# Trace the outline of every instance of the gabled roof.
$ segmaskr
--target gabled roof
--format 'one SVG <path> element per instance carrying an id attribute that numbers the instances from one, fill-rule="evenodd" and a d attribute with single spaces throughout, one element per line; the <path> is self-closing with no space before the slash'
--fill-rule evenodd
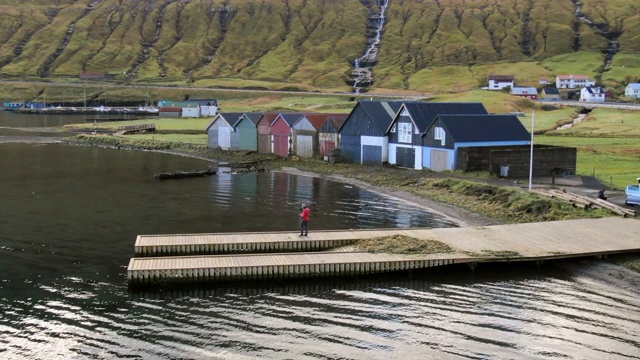
<path id="1" fill-rule="evenodd" d="M 287 126 L 291 127 L 305 114 L 301 113 L 280 113 L 273 121 L 271 124 L 273 125 L 278 118 L 281 118 L 289 125 Z"/>
<path id="2" fill-rule="evenodd" d="M 633 90 L 640 90 L 640 83 L 630 83 L 626 86 L 629 88 Z"/>
<path id="3" fill-rule="evenodd" d="M 551 87 L 545 87 L 543 90 L 544 93 L 550 95 L 559 95 L 559 90 L 557 88 Z"/>
<path id="4" fill-rule="evenodd" d="M 402 101 L 394 101 L 360 100 L 356 106 L 361 106 L 364 111 L 372 122 L 383 132 L 388 128 L 402 104 Z"/>
<path id="5" fill-rule="evenodd" d="M 561 80 L 571 80 L 569 79 L 578 80 L 587 80 L 590 78 L 586 75 L 558 75 L 557 78 Z"/>
<path id="6" fill-rule="evenodd" d="M 311 114 L 307 114 L 303 117 L 307 119 L 316 130 L 319 130 L 322 126 L 329 118 L 329 117 L 342 115 L 344 114 L 326 113 L 315 113 Z M 298 121 L 302 120 L 302 116 Z M 344 115 L 345 117 L 346 119 L 346 115 Z"/>
<path id="7" fill-rule="evenodd" d="M 446 132 L 452 137 L 455 142 L 478 142 L 501 141 L 527 141 L 532 137 L 515 115 L 501 115 L 487 114 L 485 115 L 438 115 L 438 118 Z"/>
<path id="8" fill-rule="evenodd" d="M 424 133 L 439 114 L 488 114 L 482 103 L 467 103 L 445 102 L 430 103 L 418 102 L 407 102 L 403 104 L 404 109 L 406 109 L 418 130 L 420 134 Z M 386 132 L 389 132 L 395 120 L 387 127 Z"/>
<path id="9" fill-rule="evenodd" d="M 342 114 L 340 115 L 333 115 L 327 118 L 327 121 L 330 121 L 337 131 L 340 131 L 341 128 L 344 124 L 348 116 L 348 114 Z"/>
<path id="10" fill-rule="evenodd" d="M 279 113 L 263 113 L 261 118 L 260 121 L 263 121 L 270 126 L 271 126 L 274 120 L 278 117 Z"/>
<path id="11" fill-rule="evenodd" d="M 229 126 L 234 127 L 240 119 L 240 117 L 244 114 L 242 113 L 218 113 L 213 119 L 205 129 L 205 130 L 209 130 L 209 129 L 214 123 L 220 119 L 221 119 L 226 122 Z"/>
<path id="12" fill-rule="evenodd" d="M 243 114 L 255 125 L 259 122 L 263 115 L 262 113 L 255 112 L 252 112 Z"/>
<path id="13" fill-rule="evenodd" d="M 515 81 L 515 76 L 513 75 L 504 75 L 492 74 L 488 76 L 488 80 L 491 80 L 503 82 L 508 82 Z"/>
<path id="14" fill-rule="evenodd" d="M 589 93 L 592 94 L 600 94 L 604 93 L 603 89 L 600 87 L 584 87 L 583 89 Z"/>

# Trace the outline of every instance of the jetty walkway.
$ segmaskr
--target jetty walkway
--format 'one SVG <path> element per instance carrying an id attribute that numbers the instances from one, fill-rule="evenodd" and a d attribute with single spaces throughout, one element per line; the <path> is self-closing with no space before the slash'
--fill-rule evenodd
<path id="1" fill-rule="evenodd" d="M 461 228 L 415 229 L 335 230 L 310 232 L 308 237 L 298 237 L 296 232 L 268 232 L 160 235 L 138 235 L 134 248 L 137 256 L 130 260 L 126 274 L 131 286 L 159 283 L 273 279 L 286 278 L 339 276 L 378 273 L 466 263 L 474 268 L 477 263 L 550 260 L 579 257 L 602 256 L 640 251 L 640 220 L 615 217 L 606 218 Z M 353 244 L 360 240 L 393 235 L 403 235 L 419 239 L 439 241 L 449 246 L 452 252 L 424 254 L 400 254 L 372 253 L 356 249 Z"/>

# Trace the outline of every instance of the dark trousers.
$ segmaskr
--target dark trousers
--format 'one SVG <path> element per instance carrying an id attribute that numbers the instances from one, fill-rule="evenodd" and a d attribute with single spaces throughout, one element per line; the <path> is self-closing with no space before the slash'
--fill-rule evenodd
<path id="1" fill-rule="evenodd" d="M 301 235 L 307 235 L 308 233 L 308 220 L 302 220 L 300 226 Z"/>

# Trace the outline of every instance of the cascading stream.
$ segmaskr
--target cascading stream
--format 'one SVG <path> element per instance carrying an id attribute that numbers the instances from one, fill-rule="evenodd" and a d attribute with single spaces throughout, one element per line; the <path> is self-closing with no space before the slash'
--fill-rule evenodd
<path id="1" fill-rule="evenodd" d="M 379 11 L 371 11 L 369 19 L 374 28 L 369 39 L 369 44 L 363 56 L 354 60 L 354 68 L 352 72 L 352 77 L 354 81 L 353 86 L 355 93 L 359 93 L 366 92 L 367 88 L 373 83 L 373 78 L 372 69 L 377 62 L 379 50 L 386 18 L 386 13 L 389 4 L 389 0 L 376 0 L 376 4 L 379 8 Z"/>

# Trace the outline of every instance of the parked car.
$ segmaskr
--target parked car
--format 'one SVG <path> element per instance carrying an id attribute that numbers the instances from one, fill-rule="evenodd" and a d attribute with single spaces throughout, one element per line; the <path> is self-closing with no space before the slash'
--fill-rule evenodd
<path id="1" fill-rule="evenodd" d="M 638 185 L 630 185 L 625 189 L 626 197 L 625 205 L 640 205 L 640 184 Z"/>

